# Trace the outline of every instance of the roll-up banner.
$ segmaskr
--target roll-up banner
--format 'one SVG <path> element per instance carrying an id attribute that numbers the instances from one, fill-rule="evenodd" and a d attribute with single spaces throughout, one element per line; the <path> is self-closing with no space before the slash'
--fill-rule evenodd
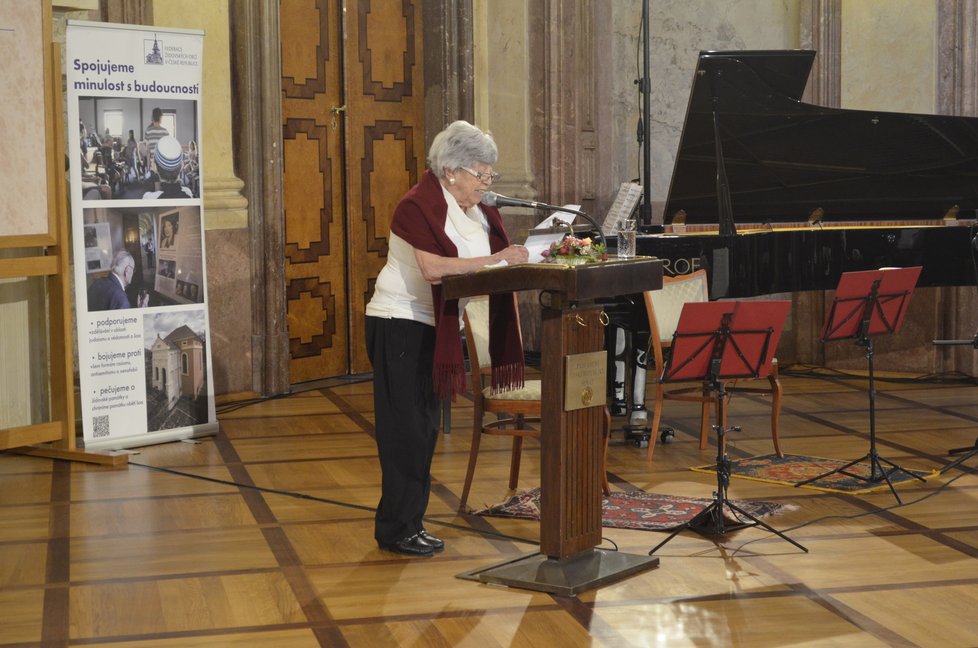
<path id="1" fill-rule="evenodd" d="M 121 449 L 216 433 L 218 429 L 215 412 L 209 330 L 202 196 L 201 101 L 203 35 L 200 31 L 69 21 L 66 33 L 66 86 L 74 276 L 83 439 L 84 448 Z"/>

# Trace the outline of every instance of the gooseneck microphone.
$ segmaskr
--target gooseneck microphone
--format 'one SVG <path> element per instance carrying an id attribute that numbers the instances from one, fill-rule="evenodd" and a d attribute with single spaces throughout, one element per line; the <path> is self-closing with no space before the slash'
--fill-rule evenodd
<path id="1" fill-rule="evenodd" d="M 540 202 L 520 199 L 504 196 L 491 191 L 487 191 L 482 194 L 481 204 L 492 207 L 504 207 L 508 206 L 521 207 L 533 209 L 545 209 L 572 213 L 582 217 L 596 230 L 596 236 L 603 247 L 607 249 L 606 241 L 600 226 L 587 214 L 581 211 L 565 207 L 560 207 Z"/>
<path id="2" fill-rule="evenodd" d="M 491 191 L 483 192 L 481 204 L 494 207 L 503 207 L 508 206 L 545 209 L 549 208 L 557 210 L 563 209 L 558 207 L 554 207 L 540 202 L 526 200 L 504 196 Z M 564 210 L 568 212 L 573 210 Z"/>

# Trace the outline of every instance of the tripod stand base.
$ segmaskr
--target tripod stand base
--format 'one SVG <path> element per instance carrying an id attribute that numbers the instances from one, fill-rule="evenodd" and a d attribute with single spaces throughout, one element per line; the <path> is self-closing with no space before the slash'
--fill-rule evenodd
<path id="1" fill-rule="evenodd" d="M 649 551 L 649 555 L 653 554 L 677 535 L 687 529 L 705 536 L 722 536 L 733 531 L 750 527 L 760 527 L 770 532 L 807 553 L 808 549 L 787 536 L 728 500 L 717 498 L 706 508 L 690 520 L 672 531 L 664 540 Z M 727 507 L 735 516 L 749 521 L 731 523 L 727 522 L 723 514 L 723 507 Z"/>
<path id="2" fill-rule="evenodd" d="M 564 559 L 557 559 L 538 553 L 502 562 L 469 572 L 458 574 L 456 578 L 550 593 L 560 596 L 569 596 L 613 582 L 658 566 L 660 559 L 614 551 L 610 551 L 594 548 Z"/>
<path id="3" fill-rule="evenodd" d="M 870 452 L 837 468 L 796 483 L 795 487 L 803 486 L 820 480 L 835 474 L 839 474 L 871 484 L 885 483 L 889 488 L 899 504 L 903 504 L 889 477 L 892 473 L 901 472 L 921 482 L 925 482 L 924 478 L 874 453 Z M 849 472 L 848 469 L 867 460 L 869 461 L 870 472 L 869 476 Z M 884 468 L 883 463 L 889 464 L 890 468 Z"/>
<path id="4" fill-rule="evenodd" d="M 688 529 L 704 536 L 722 536 L 730 532 L 757 525 L 755 521 L 743 522 L 728 522 L 723 513 L 723 506 L 727 505 L 732 511 L 734 506 L 727 502 L 721 503 L 720 500 L 715 500 L 709 506 L 686 523 Z"/>
<path id="5" fill-rule="evenodd" d="M 942 474 L 966 461 L 972 457 L 978 454 L 978 439 L 976 439 L 975 444 L 971 446 L 953 449 L 949 450 L 947 454 L 952 455 L 967 453 L 956 459 L 947 465 L 940 469 L 940 473 Z"/>

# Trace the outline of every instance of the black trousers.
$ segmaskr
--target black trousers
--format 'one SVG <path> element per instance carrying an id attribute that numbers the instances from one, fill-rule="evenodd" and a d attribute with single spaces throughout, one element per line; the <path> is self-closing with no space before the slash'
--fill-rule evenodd
<path id="1" fill-rule="evenodd" d="M 428 503 L 431 483 L 430 470 L 438 433 L 440 401 L 433 389 L 432 371 L 435 334 L 434 327 L 409 320 L 366 317 L 366 333 L 367 351 L 374 370 L 375 435 L 382 474 L 382 492 L 375 518 L 375 538 L 378 543 L 391 544 L 420 532 Z"/>

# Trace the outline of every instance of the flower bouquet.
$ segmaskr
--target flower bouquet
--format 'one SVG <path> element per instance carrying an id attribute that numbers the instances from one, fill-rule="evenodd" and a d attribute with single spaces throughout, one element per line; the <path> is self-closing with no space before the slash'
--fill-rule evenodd
<path id="1" fill-rule="evenodd" d="M 561 241 L 552 243 L 548 249 L 542 252 L 544 263 L 557 263 L 567 265 L 578 265 L 599 262 L 608 258 L 604 245 L 592 242 L 591 238 L 579 238 L 569 233 Z"/>

